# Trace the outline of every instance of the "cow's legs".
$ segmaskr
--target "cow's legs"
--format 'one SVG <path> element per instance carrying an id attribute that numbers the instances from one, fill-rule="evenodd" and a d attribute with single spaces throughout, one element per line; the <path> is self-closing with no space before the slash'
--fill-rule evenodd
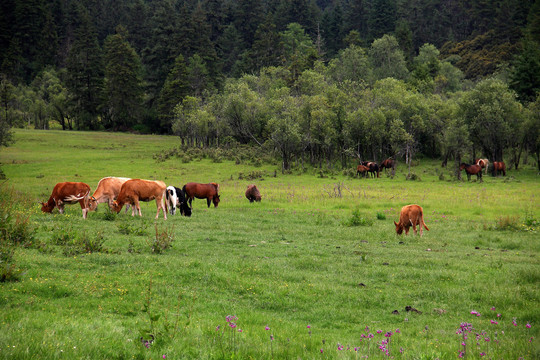
<path id="1" fill-rule="evenodd" d="M 88 209 L 89 211 L 88 207 L 85 207 L 85 203 L 84 199 L 83 199 L 79 201 L 79 203 L 81 207 L 82 211 L 83 219 L 86 219 L 87 217 Z"/>
<path id="2" fill-rule="evenodd" d="M 207 206 L 209 209 L 211 202 L 211 198 L 207 198 Z"/>

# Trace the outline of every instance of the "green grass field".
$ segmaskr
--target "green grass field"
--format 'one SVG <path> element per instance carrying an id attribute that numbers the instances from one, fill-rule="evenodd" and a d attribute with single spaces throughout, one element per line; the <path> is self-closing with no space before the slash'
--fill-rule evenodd
<path id="1" fill-rule="evenodd" d="M 540 182 L 533 165 L 509 172 L 507 178 L 486 176 L 483 183 L 452 181 L 451 170 L 440 168 L 440 162 L 420 159 L 413 169 L 421 181 L 405 181 L 406 167 L 399 163 L 396 178 L 358 179 L 336 174 L 321 178 L 315 169 L 281 176 L 278 163 L 255 166 L 249 161 L 217 161 L 194 157 L 189 164 L 174 156 L 158 163 L 153 156 L 180 145 L 176 137 L 84 132 L 15 130 L 15 144 L 0 151 L 0 163 L 8 180 L 1 185 L 2 198 L 8 199 L 13 221 L 28 222 L 35 231 L 31 240 L 17 247 L 13 256 L 19 280 L 0 283 L 0 358 L 11 359 L 348 359 L 367 358 L 428 359 L 484 358 L 497 359 L 539 359 L 540 291 L 539 242 Z M 46 201 L 56 182 L 84 181 L 94 190 L 100 178 L 107 176 L 158 179 L 179 187 L 189 181 L 220 183 L 221 204 L 207 209 L 205 201 L 195 199 L 193 217 L 171 216 L 154 221 L 156 202 L 142 204 L 143 218 L 109 214 L 103 204 L 84 221 L 78 205 L 67 206 L 65 215 L 41 213 L 38 201 Z M 403 204 L 421 204 L 429 230 L 422 236 L 397 236 L 393 227 Z M 251 205 L 243 195 L 249 183 L 256 183 L 264 199 Z M 254 180 L 238 179 L 254 172 L 263 176 Z M 464 333 L 457 333 L 462 323 L 469 323 Z"/>

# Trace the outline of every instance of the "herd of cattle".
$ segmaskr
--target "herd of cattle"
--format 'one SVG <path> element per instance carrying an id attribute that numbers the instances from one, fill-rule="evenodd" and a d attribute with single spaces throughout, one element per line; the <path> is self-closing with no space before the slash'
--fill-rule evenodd
<path id="1" fill-rule="evenodd" d="M 181 189 L 174 186 L 168 186 L 162 181 L 157 181 L 116 177 L 107 177 L 100 180 L 94 193 L 90 195 L 90 186 L 82 182 L 63 182 L 56 184 L 47 202 L 42 204 L 41 211 L 51 213 L 55 207 L 63 214 L 65 204 L 72 204 L 79 203 L 82 209 L 83 219 L 87 218 L 88 211 L 95 211 L 99 203 L 107 203 L 110 209 L 118 214 L 125 205 L 126 213 L 131 205 L 133 217 L 136 210 L 141 217 L 140 200 L 145 202 L 156 200 L 157 207 L 156 220 L 162 210 L 164 219 L 167 219 L 167 212 L 174 216 L 178 208 L 181 214 L 189 217 L 192 213 L 192 202 L 194 198 L 206 199 L 208 208 L 212 202 L 216 208 L 220 202 L 219 189 L 219 184 L 215 183 L 202 184 L 191 182 L 184 185 Z M 404 230 L 407 235 L 411 225 L 416 235 L 416 225 L 420 226 L 420 235 L 422 235 L 422 227 L 429 231 L 423 219 L 423 209 L 419 206 L 414 204 L 405 206 L 401 210 L 399 223 L 394 222 L 397 234 L 401 234 Z M 375 177 L 379 177 L 379 172 L 383 169 L 395 169 L 395 160 L 389 158 L 378 164 L 374 162 L 363 162 L 357 166 L 357 175 L 367 176 L 369 172 Z M 473 165 L 462 163 L 459 170 L 465 170 L 469 179 L 471 175 L 477 175 L 480 180 L 484 168 L 487 175 L 489 164 L 488 159 L 477 159 Z M 256 185 L 248 185 L 245 195 L 250 202 L 261 201 L 261 195 Z M 506 176 L 506 168 L 504 162 L 492 162 L 494 174 L 499 170 Z"/>
<path id="2" fill-rule="evenodd" d="M 159 216 L 161 209 L 165 220 L 168 212 L 173 216 L 179 208 L 181 215 L 191 216 L 193 198 L 206 199 L 208 208 L 212 202 L 216 208 L 220 202 L 219 185 L 215 183 L 203 184 L 191 182 L 184 185 L 182 189 L 172 186 L 167 186 L 163 181 L 156 181 L 118 177 L 107 177 L 100 180 L 94 193 L 90 195 L 90 186 L 82 182 L 62 182 L 56 184 L 47 202 L 42 204 L 41 211 L 51 213 L 55 207 L 63 214 L 65 204 L 72 204 L 79 203 L 82 209 L 83 219 L 87 218 L 88 211 L 95 211 L 99 203 L 107 203 L 110 209 L 118 214 L 125 205 L 127 210 L 131 205 L 133 217 L 136 210 L 141 217 L 140 200 L 145 202 L 156 200 L 157 207 L 156 220 Z M 255 185 L 249 185 L 244 196 L 251 202 L 261 200 L 261 194 Z"/>
<path id="3" fill-rule="evenodd" d="M 471 176 L 475 174 L 480 181 L 482 177 L 482 170 L 485 170 L 485 175 L 491 167 L 493 176 L 497 176 L 500 171 L 506 177 L 506 166 L 504 162 L 494 162 L 490 163 L 488 159 L 476 159 L 474 164 L 461 163 L 459 169 L 460 171 L 465 170 L 469 181 Z M 378 164 L 370 161 L 365 161 L 357 166 L 357 176 L 367 177 L 370 173 L 374 177 L 379 178 L 379 174 L 382 169 L 395 169 L 396 163 L 391 157 Z"/>

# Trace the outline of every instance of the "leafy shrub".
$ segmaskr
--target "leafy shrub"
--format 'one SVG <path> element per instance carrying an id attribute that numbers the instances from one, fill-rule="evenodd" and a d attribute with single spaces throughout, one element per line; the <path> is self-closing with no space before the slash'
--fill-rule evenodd
<path id="1" fill-rule="evenodd" d="M 415 173 L 411 173 L 406 175 L 406 180 L 417 181 L 421 181 L 421 178 L 417 175 Z"/>
<path id="2" fill-rule="evenodd" d="M 116 218 L 116 213 L 112 212 L 108 206 L 106 206 L 106 209 L 102 216 L 102 219 L 106 221 L 114 221 Z"/>
<path id="3" fill-rule="evenodd" d="M 18 281 L 22 272 L 16 263 L 15 257 L 15 253 L 18 246 L 31 246 L 34 239 L 35 229 L 30 223 L 29 219 L 29 215 L 22 212 L 16 208 L 17 204 L 23 204 L 23 208 L 27 208 L 24 197 L 10 188 L 6 188 L 0 185 L 0 282 L 13 281 Z"/>
<path id="4" fill-rule="evenodd" d="M 496 220 L 495 229 L 498 230 L 517 230 L 520 228 L 519 223 L 519 217 L 517 216 L 501 216 Z"/>
<path id="5" fill-rule="evenodd" d="M 0 282 L 19 281 L 22 270 L 18 268 L 14 258 L 15 251 L 17 246 L 14 244 L 1 238 L 0 243 Z"/>
<path id="6" fill-rule="evenodd" d="M 353 226 L 372 226 L 373 224 L 373 220 L 368 218 L 363 217 L 358 208 L 354 210 L 353 211 L 351 217 L 345 223 L 345 225 L 350 227 Z"/>
<path id="7" fill-rule="evenodd" d="M 131 222 L 125 222 L 117 225 L 118 229 L 118 230 L 121 234 L 128 235 L 144 236 L 147 235 L 147 229 L 148 225 L 143 223 L 139 225 L 130 223 Z"/>
<path id="8" fill-rule="evenodd" d="M 150 248 L 153 253 L 160 254 L 164 251 L 171 247 L 175 237 L 174 230 L 174 226 L 167 228 L 159 229 L 157 223 L 155 225 L 155 238 L 146 242 L 149 244 Z"/>
<path id="9" fill-rule="evenodd" d="M 356 176 L 356 170 L 351 168 L 344 168 L 342 172 L 344 176 L 350 177 L 351 178 L 355 178 Z"/>
<path id="10" fill-rule="evenodd" d="M 382 212 L 377 212 L 377 219 L 380 220 L 386 220 L 386 214 Z"/>
<path id="11" fill-rule="evenodd" d="M 67 245 L 74 242 L 78 234 L 70 227 L 66 227 L 57 225 L 52 231 L 51 239 L 51 243 L 55 245 Z"/>
<path id="12" fill-rule="evenodd" d="M 66 256 L 74 256 L 80 254 L 86 253 L 107 252 L 107 249 L 103 247 L 104 241 L 104 237 L 102 233 L 98 232 L 93 236 L 88 235 L 86 232 L 81 235 L 74 238 L 71 242 L 64 246 L 63 253 Z"/>

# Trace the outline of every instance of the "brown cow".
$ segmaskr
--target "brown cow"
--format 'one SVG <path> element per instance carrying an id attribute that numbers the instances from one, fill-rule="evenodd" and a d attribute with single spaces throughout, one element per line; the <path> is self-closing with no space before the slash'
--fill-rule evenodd
<path id="1" fill-rule="evenodd" d="M 156 219 L 158 218 L 160 209 L 164 210 L 163 211 L 165 221 L 167 218 L 167 208 L 163 201 L 165 196 L 166 187 L 167 187 L 165 183 L 161 181 L 154 181 L 137 179 L 133 179 L 125 182 L 122 186 L 119 194 L 116 200 L 112 203 L 111 207 L 112 211 L 119 213 L 125 204 L 129 204 L 133 206 L 132 212 L 132 216 L 134 216 L 135 208 L 141 217 L 142 215 L 141 210 L 139 205 L 139 201 L 143 201 L 147 202 L 156 199 L 157 208 Z"/>
<path id="2" fill-rule="evenodd" d="M 493 176 L 497 176 L 498 171 L 502 171 L 504 177 L 505 175 L 506 177 L 506 167 L 505 163 L 501 161 L 502 162 L 493 162 L 493 172 L 492 174 Z"/>
<path id="3" fill-rule="evenodd" d="M 189 204 L 192 209 L 192 201 L 195 197 L 201 199 L 207 199 L 207 205 L 209 208 L 212 201 L 216 208 L 220 202 L 219 189 L 219 185 L 214 182 L 206 184 L 203 184 L 191 182 L 184 185 L 183 190 Z"/>
<path id="4" fill-rule="evenodd" d="M 251 202 L 255 201 L 260 202 L 261 200 L 261 195 L 256 185 L 252 184 L 250 185 L 248 185 L 248 187 L 245 193 L 246 198 Z"/>
<path id="5" fill-rule="evenodd" d="M 407 236 L 408 235 L 409 229 L 412 225 L 414 234 L 417 234 L 416 226 L 419 225 L 420 231 L 420 236 L 423 236 L 422 225 L 427 230 L 429 230 L 424 221 L 423 216 L 423 210 L 421 206 L 414 204 L 410 205 L 407 205 L 402 208 L 400 216 L 399 223 L 394 222 L 396 229 L 396 234 L 401 235 L 404 229 Z"/>
<path id="6" fill-rule="evenodd" d="M 41 203 L 43 212 L 51 213 L 56 206 L 62 215 L 64 211 L 64 204 L 73 204 L 77 202 L 80 204 L 82 211 L 83 218 L 86 219 L 88 211 L 88 199 L 90 191 L 90 187 L 86 183 L 78 182 L 63 182 L 61 183 L 57 183 L 54 188 L 47 203 Z"/>
<path id="7" fill-rule="evenodd" d="M 363 175 L 361 176 L 366 177 L 369 171 L 369 169 L 368 167 L 361 164 L 360 163 L 357 167 L 357 175 Z"/>
<path id="8" fill-rule="evenodd" d="M 120 192 L 121 187 L 126 181 L 131 180 L 130 178 L 118 177 L 105 177 L 100 180 L 95 191 L 92 196 L 90 196 L 88 204 L 90 211 L 95 211 L 99 203 L 107 203 L 110 207 L 112 203 L 118 196 Z"/>

